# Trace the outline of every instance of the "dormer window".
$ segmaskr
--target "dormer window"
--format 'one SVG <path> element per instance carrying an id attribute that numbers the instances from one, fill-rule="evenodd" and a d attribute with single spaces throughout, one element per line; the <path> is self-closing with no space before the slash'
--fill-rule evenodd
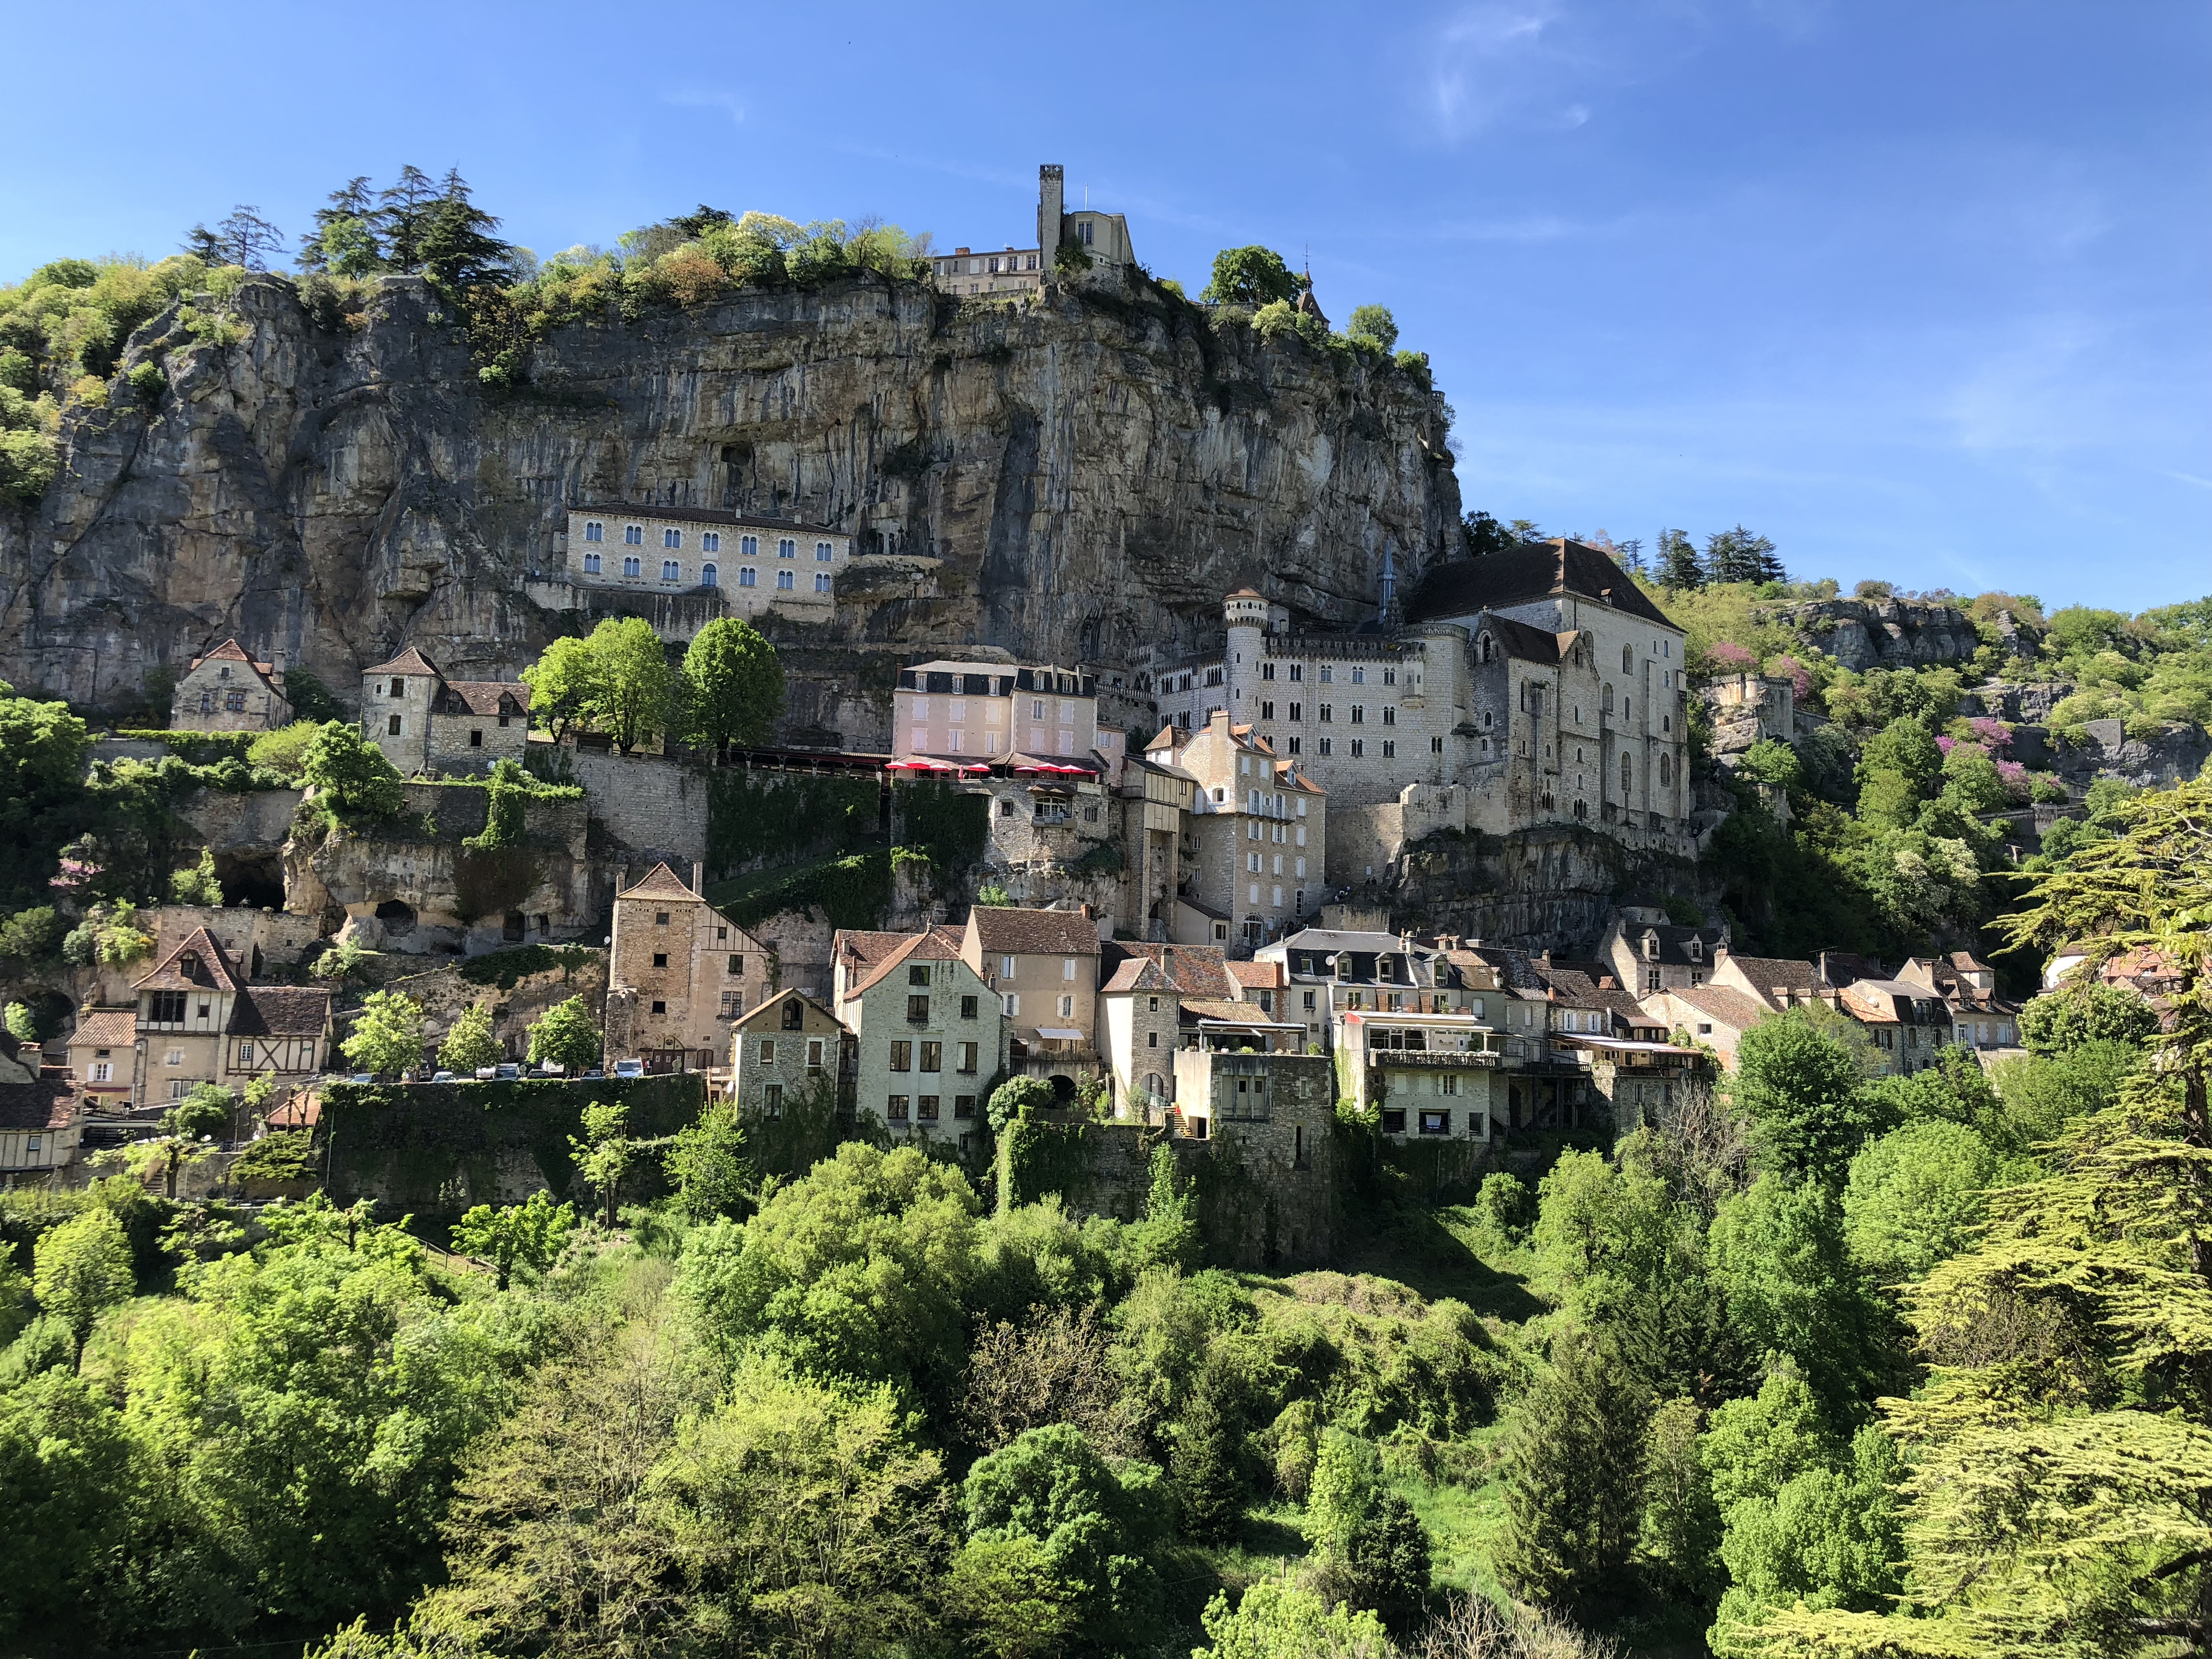
<path id="1" fill-rule="evenodd" d="M 186 952 L 179 958 L 179 971 L 185 977 L 195 979 L 200 975 L 200 960 L 195 952 Z"/>
<path id="2" fill-rule="evenodd" d="M 1647 961 L 1656 961 L 1659 956 L 1659 941 L 1656 933 L 1647 933 L 1643 941 L 1644 956 Z"/>
<path id="3" fill-rule="evenodd" d="M 1688 957 L 1692 962 L 1702 960 L 1702 942 L 1692 939 L 1686 943 L 1686 949 Z"/>

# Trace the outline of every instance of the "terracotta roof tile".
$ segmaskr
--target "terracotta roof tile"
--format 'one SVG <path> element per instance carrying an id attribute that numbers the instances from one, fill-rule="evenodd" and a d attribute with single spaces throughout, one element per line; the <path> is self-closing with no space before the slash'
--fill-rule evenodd
<path id="1" fill-rule="evenodd" d="M 442 678 L 441 672 L 416 647 L 410 645 L 390 660 L 362 671 L 367 674 L 427 675 Z"/>
<path id="2" fill-rule="evenodd" d="M 942 936 L 944 930 L 933 928 L 904 937 L 902 945 L 878 961 L 867 975 L 846 994 L 848 999 L 863 994 L 911 958 L 945 961 L 959 961 L 959 940 L 956 936 L 949 939 Z"/>
<path id="3" fill-rule="evenodd" d="M 837 962 L 866 973 L 913 936 L 908 933 L 889 931 L 840 929 L 833 938 L 833 955 Z"/>
<path id="4" fill-rule="evenodd" d="M 970 921 L 981 948 L 986 953 L 1022 955 L 1096 955 L 1101 947 L 1097 921 L 1077 911 L 1042 910 L 1021 908 L 975 906 L 970 910 Z"/>
<path id="5" fill-rule="evenodd" d="M 815 998 L 795 988 L 787 988 L 766 999 L 752 1011 L 732 1022 L 733 1029 L 750 1029 L 773 1012 L 775 1018 L 766 1023 L 774 1027 L 781 1019 L 781 1005 L 789 1000 L 797 1000 L 835 1025 L 839 1024 L 835 1012 Z"/>
<path id="6" fill-rule="evenodd" d="M 1240 989 L 1220 947 L 1115 940 L 1105 947 L 1115 961 L 1106 990 L 1113 992 L 1169 991 L 1179 995 L 1235 1000 Z"/>
<path id="7" fill-rule="evenodd" d="M 1747 1030 L 1767 1016 L 1770 1012 L 1764 1005 L 1733 988 L 1709 985 L 1678 988 L 1656 994 L 1673 997 L 1736 1030 Z"/>
<path id="8" fill-rule="evenodd" d="M 149 974 L 132 982 L 133 990 L 182 990 L 210 989 L 236 991 L 246 981 L 205 927 L 196 929 L 161 959 Z M 198 957 L 198 977 L 185 974 L 181 960 L 188 956 Z"/>
<path id="9" fill-rule="evenodd" d="M 521 682 L 447 681 L 438 699 L 438 713 L 465 712 L 494 717 L 502 713 L 528 714 L 530 688 Z"/>
<path id="10" fill-rule="evenodd" d="M 1283 964 L 1272 961 L 1243 960 L 1225 963 L 1226 972 L 1240 986 L 1248 989 L 1281 989 L 1286 982 L 1286 975 Z"/>
<path id="11" fill-rule="evenodd" d="M 234 637 L 201 655 L 191 659 L 188 671 L 196 670 L 208 661 L 234 661 L 244 663 L 266 681 L 273 675 L 273 663 L 257 661 L 240 647 Z"/>
<path id="12" fill-rule="evenodd" d="M 81 1012 L 70 1042 L 70 1047 L 118 1048 L 132 1046 L 137 1037 L 137 1012 L 135 1008 L 94 1008 Z"/>

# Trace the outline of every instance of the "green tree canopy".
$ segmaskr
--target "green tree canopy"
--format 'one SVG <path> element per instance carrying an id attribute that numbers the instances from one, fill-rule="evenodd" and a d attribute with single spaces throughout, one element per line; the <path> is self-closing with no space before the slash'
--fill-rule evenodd
<path id="1" fill-rule="evenodd" d="M 307 747 L 301 766 L 302 775 L 320 798 L 325 798 L 339 819 L 345 822 L 386 820 L 398 815 L 404 803 L 403 779 L 387 758 L 350 723 L 334 721 L 324 726 L 319 738 Z"/>
<path id="2" fill-rule="evenodd" d="M 378 991 L 368 994 L 351 1031 L 339 1047 L 349 1061 L 366 1072 L 380 1075 L 394 1075 L 419 1067 L 425 1050 L 422 1005 L 402 992 Z"/>
<path id="3" fill-rule="evenodd" d="M 1802 1006 L 1762 1019 L 1745 1032 L 1738 1048 L 1733 1096 L 1752 1121 L 1755 1145 L 1764 1165 L 1790 1177 L 1840 1183 L 1852 1155 L 1869 1135 L 1887 1127 L 1887 1107 L 1879 1097 L 1865 1091 L 1860 1054 L 1840 1030 L 1841 1022 L 1827 1012 Z"/>
<path id="4" fill-rule="evenodd" d="M 72 1338 L 77 1363 L 81 1365 L 84 1347 L 101 1312 L 129 1298 L 135 1286 L 130 1242 L 113 1211 L 96 1207 L 61 1224 L 40 1237 L 35 1248 L 33 1290 L 41 1312 L 64 1322 Z"/>
<path id="5" fill-rule="evenodd" d="M 1852 1257 L 1884 1282 L 1919 1278 L 1967 1243 L 1984 1213 L 1986 1189 L 1996 1173 L 1997 1161 L 1978 1133 L 1962 1124 L 1934 1119 L 1909 1124 L 1867 1145 L 1854 1158 L 1843 1198 L 1845 1237 Z"/>
<path id="6" fill-rule="evenodd" d="M 712 1100 L 697 1121 L 679 1129 L 665 1159 L 665 1169 L 675 1192 L 677 1206 L 695 1221 L 738 1216 L 748 1206 L 756 1175 L 746 1152 L 746 1137 L 736 1104 L 729 1100 Z"/>
<path id="7" fill-rule="evenodd" d="M 785 674 L 775 648 L 748 621 L 734 617 L 718 617 L 705 625 L 688 647 L 681 672 L 687 736 L 726 757 L 731 745 L 757 745 L 766 741 L 785 703 Z"/>
<path id="8" fill-rule="evenodd" d="M 453 1248 L 491 1261 L 495 1271 L 497 1289 L 505 1291 L 518 1268 L 532 1274 L 544 1272 L 556 1260 L 577 1221 L 572 1206 L 554 1203 L 550 1194 L 541 1189 L 522 1204 L 501 1206 L 477 1205 L 468 1210 L 453 1229 Z"/>
<path id="9" fill-rule="evenodd" d="M 532 714 L 557 732 L 568 723 L 579 720 L 610 735 L 624 750 L 635 749 L 670 729 L 679 681 L 651 623 L 641 617 L 605 617 L 586 638 L 557 640 L 522 677 L 532 688 Z"/>
<path id="10" fill-rule="evenodd" d="M 591 1067 L 600 1060 L 604 1038 L 584 999 L 579 994 L 553 1005 L 528 1030 L 527 1060 L 532 1064 L 550 1063 L 562 1066 L 573 1074 Z"/>
<path id="11" fill-rule="evenodd" d="M 1399 333 L 1393 314 L 1386 306 L 1370 304 L 1356 307 L 1352 312 L 1347 326 L 1347 333 L 1357 343 L 1371 343 L 1374 348 L 1384 353 L 1395 350 Z"/>
<path id="12" fill-rule="evenodd" d="M 1497 1558 L 1499 1571 L 1521 1594 L 1543 1605 L 1570 1607 L 1594 1604 L 1618 1594 L 1639 1528 L 1643 1508 L 1643 1455 L 1651 1404 L 1610 1342 L 1570 1326 L 1554 1337 L 1549 1364 L 1534 1378 L 1507 1441 L 1503 1468 L 1508 1530 Z"/>
<path id="13" fill-rule="evenodd" d="M 1295 301 L 1302 285 L 1279 253 L 1261 246 L 1250 246 L 1221 251 L 1213 259 L 1211 281 L 1200 297 L 1208 304 L 1233 304 L 1256 308 L 1274 301 Z"/>
<path id="14" fill-rule="evenodd" d="M 465 1008 L 454 1021 L 437 1051 L 439 1065 L 462 1079 L 471 1078 L 479 1067 L 494 1066 L 505 1058 L 504 1050 L 494 1034 L 491 1006 L 487 1003 L 477 1002 Z"/>

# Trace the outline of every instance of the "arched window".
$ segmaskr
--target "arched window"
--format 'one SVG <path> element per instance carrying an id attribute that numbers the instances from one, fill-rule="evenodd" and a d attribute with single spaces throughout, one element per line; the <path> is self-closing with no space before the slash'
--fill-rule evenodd
<path id="1" fill-rule="evenodd" d="M 708 562 L 702 564 L 701 574 L 701 585 L 706 587 L 712 588 L 718 586 L 718 568 L 715 562 Z"/>
<path id="2" fill-rule="evenodd" d="M 677 560 L 666 560 L 662 562 L 661 570 L 661 579 L 665 581 L 676 581 L 680 580 L 680 565 Z"/>
<path id="3" fill-rule="evenodd" d="M 1670 757 L 1663 753 L 1660 756 L 1659 765 L 1660 783 L 1662 787 L 1670 786 L 1672 779 L 1672 770 Z"/>
<path id="4" fill-rule="evenodd" d="M 1614 691 L 1613 686 L 1608 683 L 1602 687 L 1601 702 L 1602 711 L 1609 715 L 1614 709 Z"/>
<path id="5" fill-rule="evenodd" d="M 1493 660 L 1493 638 L 1486 633 L 1480 640 L 1480 656 L 1481 662 L 1487 664 Z"/>
<path id="6" fill-rule="evenodd" d="M 1620 787 L 1624 798 L 1627 797 L 1632 788 L 1632 763 L 1630 756 L 1623 755 L 1620 760 Z"/>
<path id="7" fill-rule="evenodd" d="M 1622 671 L 1625 674 L 1632 673 L 1633 665 L 1632 646 L 1624 645 L 1622 651 Z"/>

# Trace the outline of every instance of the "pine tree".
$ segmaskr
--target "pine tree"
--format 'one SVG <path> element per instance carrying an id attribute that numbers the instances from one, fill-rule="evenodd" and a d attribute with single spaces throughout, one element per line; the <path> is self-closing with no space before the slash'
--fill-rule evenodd
<path id="1" fill-rule="evenodd" d="M 422 243 L 429 216 L 439 199 L 437 187 L 428 175 L 410 164 L 404 167 L 396 183 L 379 192 L 374 222 L 390 270 L 416 274 L 422 270 Z"/>
<path id="2" fill-rule="evenodd" d="M 383 251 L 374 231 L 376 206 L 368 174 L 355 177 L 328 196 L 327 205 L 315 211 L 313 230 L 301 240 L 296 261 L 301 270 L 310 272 L 334 271 L 344 276 L 364 276 L 383 266 Z"/>
<path id="3" fill-rule="evenodd" d="M 1938 1266 L 1905 1297 L 1930 1372 L 1911 1400 L 1883 1402 L 1889 1433 L 1906 1449 L 1906 1597 L 1899 1616 L 1787 1612 L 1745 1633 L 1739 1644 L 1777 1654 L 2204 1655 L 2212 1646 L 2212 778 L 2128 801 L 2112 839 L 2082 848 L 2058 869 L 2031 878 L 2027 903 L 2000 927 L 2016 945 L 2050 948 L 2086 940 L 2083 980 L 2115 955 L 2142 951 L 2167 975 L 2148 1064 L 2127 1080 L 2120 1103 L 2071 1125 L 2040 1179 L 1992 1192 L 1982 1242 Z"/>
<path id="4" fill-rule="evenodd" d="M 1685 531 L 1663 527 L 1660 534 L 1658 553 L 1655 568 L 1657 580 L 1665 587 L 1677 591 L 1692 591 L 1705 586 L 1705 571 L 1693 544 Z"/>
<path id="5" fill-rule="evenodd" d="M 1643 1451 L 1650 1404 L 1607 1340 L 1571 1327 L 1554 1338 L 1550 1366 L 1528 1391 L 1505 1454 L 1505 1500 L 1510 1528 L 1498 1564 L 1507 1580 L 1530 1600 L 1553 1606 L 1588 1605 L 1615 1590 L 1635 1543 L 1643 1508 Z"/>
<path id="6" fill-rule="evenodd" d="M 1246 1492 L 1241 1467 L 1245 1425 L 1242 1395 L 1235 1374 L 1224 1361 L 1210 1360 L 1199 1376 L 1175 1437 L 1169 1473 L 1181 1503 L 1185 1533 L 1205 1543 L 1223 1543 L 1233 1538 L 1242 1517 Z"/>
<path id="7" fill-rule="evenodd" d="M 1709 537 L 1705 558 L 1706 580 L 1713 583 L 1755 583 L 1783 578 L 1784 571 L 1771 539 L 1754 534 L 1739 524 L 1732 529 Z"/>
<path id="8" fill-rule="evenodd" d="M 420 266 L 433 286 L 448 294 L 505 276 L 514 252 L 512 246 L 493 234 L 501 221 L 473 204 L 469 186 L 454 168 L 441 180 L 440 196 L 424 214 L 419 243 Z"/>

